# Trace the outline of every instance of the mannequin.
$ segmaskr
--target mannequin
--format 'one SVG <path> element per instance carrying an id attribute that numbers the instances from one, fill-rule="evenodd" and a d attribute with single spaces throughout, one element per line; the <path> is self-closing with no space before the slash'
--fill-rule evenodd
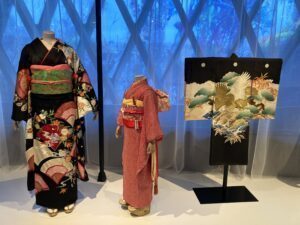
<path id="1" fill-rule="evenodd" d="M 156 142 L 154 141 L 150 142 L 149 142 L 147 146 L 147 153 L 150 154 L 155 153 L 156 150 L 155 145 Z M 118 139 L 120 137 L 122 132 L 121 127 L 122 126 L 118 125 L 115 132 L 115 137 Z"/>
<path id="2" fill-rule="evenodd" d="M 41 41 L 48 50 L 49 52 L 58 40 L 55 38 L 55 33 L 53 31 L 47 30 L 45 31 L 44 31 L 42 36 Z M 73 203 L 74 204 L 70 204 L 64 207 L 64 211 L 67 213 L 71 213 L 73 211 L 75 204 Z M 58 209 L 53 209 L 47 208 L 47 212 L 50 216 L 54 216 L 57 215 L 58 211 Z"/>
<path id="3" fill-rule="evenodd" d="M 134 82 L 136 82 L 142 80 L 147 79 L 147 77 L 141 74 L 139 75 L 135 75 Z"/>
<path id="4" fill-rule="evenodd" d="M 155 141 L 151 141 L 153 142 L 149 142 L 147 148 L 147 153 L 150 154 L 154 153 L 156 148 L 155 147 Z M 134 82 L 138 82 L 142 80 L 146 80 L 147 78 L 147 77 L 141 74 L 137 75 L 135 75 Z M 115 137 L 118 139 L 121 135 L 121 126 L 118 125 L 115 132 Z"/>
<path id="5" fill-rule="evenodd" d="M 49 50 L 53 47 L 57 40 L 55 37 L 55 33 L 54 32 L 49 30 L 50 31 L 44 31 L 42 36 L 41 41 L 45 47 Z M 17 130 L 19 127 L 20 121 L 13 121 L 13 126 L 14 130 Z"/>
<path id="6" fill-rule="evenodd" d="M 43 31 L 42 38 L 40 39 L 44 46 L 50 51 L 57 41 L 56 37 L 54 32 L 50 30 Z M 20 122 L 21 121 L 13 121 L 13 129 L 16 130 L 19 128 Z M 93 112 L 94 116 L 93 115 L 93 120 L 95 120 L 97 119 L 99 114 L 97 110 L 96 112 Z"/>
<path id="7" fill-rule="evenodd" d="M 57 41 L 57 40 L 55 37 L 55 33 L 52 31 L 44 31 L 42 36 L 41 41 L 46 48 L 50 51 Z M 56 216 L 58 213 L 58 209 L 52 208 L 47 208 L 46 210 L 48 214 L 52 217 Z M 71 213 L 73 211 L 75 204 L 73 203 L 74 204 L 70 204 L 64 207 L 64 211 L 67 213 Z M 15 131 L 16 130 L 20 127 L 19 126 L 20 121 L 13 121 L 13 125 Z"/>
<path id="8" fill-rule="evenodd" d="M 42 42 L 49 51 L 54 45 L 57 40 L 55 37 L 55 33 L 52 31 L 45 31 L 44 30 L 43 35 L 41 39 Z"/>
<path id="9" fill-rule="evenodd" d="M 157 183 L 157 143 L 164 137 L 159 123 L 158 114 L 158 102 L 156 93 L 152 87 L 148 85 L 147 78 L 143 75 L 136 75 L 132 84 L 124 94 L 121 107 L 117 121 L 117 127 L 115 133 L 116 138 L 119 138 L 123 129 L 124 133 L 123 150 L 122 156 L 123 174 L 123 195 L 119 202 L 119 203 L 123 209 L 127 209 L 132 216 L 143 216 L 150 213 L 150 207 L 152 199 L 153 189 L 155 194 L 158 194 Z"/>
<path id="10" fill-rule="evenodd" d="M 150 154 L 155 153 L 156 150 L 155 145 L 156 142 L 154 141 L 150 142 L 149 142 L 147 146 L 147 153 Z M 122 131 L 121 130 L 121 126 L 118 125 L 115 132 L 115 137 L 118 139 L 121 135 Z"/>
<path id="11" fill-rule="evenodd" d="M 20 59 L 13 105 L 12 119 L 14 128 L 17 129 L 21 121 L 26 121 L 26 157 L 28 165 L 27 188 L 30 191 L 35 189 L 36 203 L 45 208 L 47 213 L 52 217 L 57 215 L 59 210 L 63 209 L 67 214 L 73 211 L 77 197 L 77 178 L 87 182 L 88 176 L 84 167 L 85 160 L 83 136 L 84 128 L 84 116 L 90 112 L 94 112 L 94 119 L 96 119 L 98 114 L 98 105 L 96 96 L 88 75 L 74 49 L 65 43 L 56 39 L 54 31 L 44 31 L 41 38 L 37 38 L 23 48 Z M 55 135 L 56 139 L 48 139 L 47 132 Z M 41 154 L 41 149 L 48 154 Z M 54 78 L 56 82 L 52 82 Z"/>

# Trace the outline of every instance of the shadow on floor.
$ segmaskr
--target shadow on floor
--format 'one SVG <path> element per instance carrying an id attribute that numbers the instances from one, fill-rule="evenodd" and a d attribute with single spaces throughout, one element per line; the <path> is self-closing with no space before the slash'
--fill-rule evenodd
<path id="1" fill-rule="evenodd" d="M 82 201 L 86 198 L 95 199 L 97 195 L 103 187 L 105 185 L 101 183 L 85 182 L 78 182 L 78 189 L 79 187 L 78 196 L 78 203 Z"/>
<path id="2" fill-rule="evenodd" d="M 300 178 L 298 177 L 277 177 L 277 179 L 288 185 L 293 187 L 300 188 Z"/>
<path id="3" fill-rule="evenodd" d="M 40 211 L 44 211 L 44 208 L 39 206 L 35 204 L 35 196 L 34 191 L 27 191 L 27 180 L 26 176 L 21 178 L 3 181 L 0 182 L 0 204 L 9 207 L 19 210 L 24 210 L 28 211 L 35 210 Z M 87 198 L 94 199 L 100 191 L 104 184 L 100 184 L 91 182 L 84 182 L 78 181 L 78 199 L 76 203 L 77 204 Z"/>
<path id="4" fill-rule="evenodd" d="M 31 199 L 31 197 L 35 194 L 32 192 L 28 192 L 27 189 L 27 179 L 24 177 L 12 180 L 0 181 L 0 192 L 1 190 L 0 198 L 0 202 L 1 204 L 8 203 L 12 203 L 16 208 L 20 207 L 20 209 L 23 209 L 23 206 L 27 204 Z"/>
<path id="5" fill-rule="evenodd" d="M 105 172 L 107 179 L 107 181 L 112 182 L 114 182 L 123 178 L 122 170 L 119 168 L 107 168 L 106 167 Z M 98 174 L 95 173 L 91 170 L 90 174 L 89 172 L 89 177 L 94 179 L 97 180 L 98 178 Z M 103 184 L 106 182 L 98 182 Z"/>
<path id="6" fill-rule="evenodd" d="M 184 172 L 178 173 L 171 171 L 165 170 L 161 170 L 159 176 L 185 189 L 189 191 L 193 191 L 193 188 L 210 187 L 217 187 L 222 185 L 217 182 L 198 172 Z"/>
<path id="7" fill-rule="evenodd" d="M 221 186 L 219 183 L 213 180 L 198 172 L 187 172 L 177 173 L 170 171 L 166 170 L 162 170 L 160 173 L 160 177 L 173 184 L 184 189 L 180 191 L 178 190 L 169 191 L 163 190 L 157 198 L 154 197 L 153 205 L 152 209 L 152 213 L 161 216 L 172 215 L 177 218 L 183 214 L 192 215 L 200 215 L 205 216 L 207 215 L 218 214 L 220 209 L 221 204 L 214 204 L 206 205 L 200 204 L 195 194 L 194 193 L 193 188 L 210 187 L 214 187 Z"/>

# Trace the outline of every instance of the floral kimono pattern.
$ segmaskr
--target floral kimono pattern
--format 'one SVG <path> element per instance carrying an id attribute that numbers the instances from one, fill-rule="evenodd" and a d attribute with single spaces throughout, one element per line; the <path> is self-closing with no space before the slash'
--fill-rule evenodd
<path id="1" fill-rule="evenodd" d="M 18 69 L 12 116 L 13 121 L 26 121 L 26 157 L 28 164 L 28 175 L 27 184 L 29 190 L 35 190 L 37 204 L 48 208 L 62 208 L 67 205 L 73 203 L 77 200 L 77 177 L 86 182 L 88 178 L 84 165 L 85 163 L 85 152 L 83 139 L 85 130 L 84 121 L 84 116 L 89 112 L 94 112 L 98 111 L 98 105 L 95 93 L 88 76 L 75 51 L 68 45 L 58 40 L 56 42 L 50 50 L 45 47 L 40 39 L 37 38 L 25 46 L 22 51 Z"/>

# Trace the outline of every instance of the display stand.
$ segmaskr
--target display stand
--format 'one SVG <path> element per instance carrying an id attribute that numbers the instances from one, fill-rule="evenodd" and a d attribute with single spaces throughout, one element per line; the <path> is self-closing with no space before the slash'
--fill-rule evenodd
<path id="1" fill-rule="evenodd" d="M 224 165 L 223 182 L 223 186 L 221 187 L 217 187 L 197 188 L 193 188 L 194 191 L 198 199 L 201 204 L 223 203 L 244 202 L 253 202 L 258 201 L 245 186 L 232 186 L 228 187 L 227 185 L 228 177 L 228 171 L 229 167 L 228 165 Z"/>
<path id="2" fill-rule="evenodd" d="M 98 83 L 98 92 L 99 104 L 102 103 L 101 107 L 99 109 L 99 119 L 98 117 L 99 125 L 99 170 L 98 179 L 96 179 L 100 182 L 105 182 L 106 180 L 106 175 L 104 169 L 104 135 L 103 114 L 103 102 L 102 71 L 102 48 L 101 27 L 101 1 L 95 1 L 96 9 L 96 28 L 97 50 L 97 61 Z"/>
<path id="3" fill-rule="evenodd" d="M 245 186 L 227 186 L 229 165 L 248 165 L 249 126 L 248 121 L 253 118 L 256 119 L 267 119 L 274 118 L 276 106 L 282 61 L 281 59 L 261 58 L 240 58 L 233 54 L 229 58 L 219 57 L 195 58 L 185 58 L 185 94 L 186 98 L 185 105 L 186 120 L 203 120 L 212 119 L 214 122 L 211 130 L 210 149 L 210 156 L 209 161 L 210 165 L 224 165 L 223 185 L 222 187 L 192 188 L 201 204 L 240 202 L 247 202 L 258 201 Z M 224 110 L 229 107 L 228 111 Z"/>

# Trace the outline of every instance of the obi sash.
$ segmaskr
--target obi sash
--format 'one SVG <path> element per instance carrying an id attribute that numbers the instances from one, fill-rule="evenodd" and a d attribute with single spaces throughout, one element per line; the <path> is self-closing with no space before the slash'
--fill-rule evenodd
<path id="1" fill-rule="evenodd" d="M 31 93 L 38 94 L 61 94 L 72 93 L 73 86 L 72 81 L 72 76 L 73 72 L 70 67 L 66 64 L 62 64 L 55 66 L 33 65 L 30 68 L 32 73 L 31 80 Z"/>
<path id="2" fill-rule="evenodd" d="M 123 118 L 123 124 L 128 128 L 135 128 L 137 130 L 142 128 L 142 121 L 140 120 L 129 119 Z"/>
<path id="3" fill-rule="evenodd" d="M 135 99 L 135 98 L 126 99 L 124 98 L 122 102 L 123 106 L 129 107 L 127 106 L 138 107 L 136 108 L 140 107 L 143 107 L 143 101 Z"/>
<path id="4" fill-rule="evenodd" d="M 126 99 L 124 98 L 122 102 L 122 109 L 121 109 L 123 117 L 123 124 L 128 128 L 133 128 L 137 130 L 141 129 L 142 127 L 143 116 L 144 112 L 143 105 L 143 101 L 132 98 L 130 99 Z"/>

